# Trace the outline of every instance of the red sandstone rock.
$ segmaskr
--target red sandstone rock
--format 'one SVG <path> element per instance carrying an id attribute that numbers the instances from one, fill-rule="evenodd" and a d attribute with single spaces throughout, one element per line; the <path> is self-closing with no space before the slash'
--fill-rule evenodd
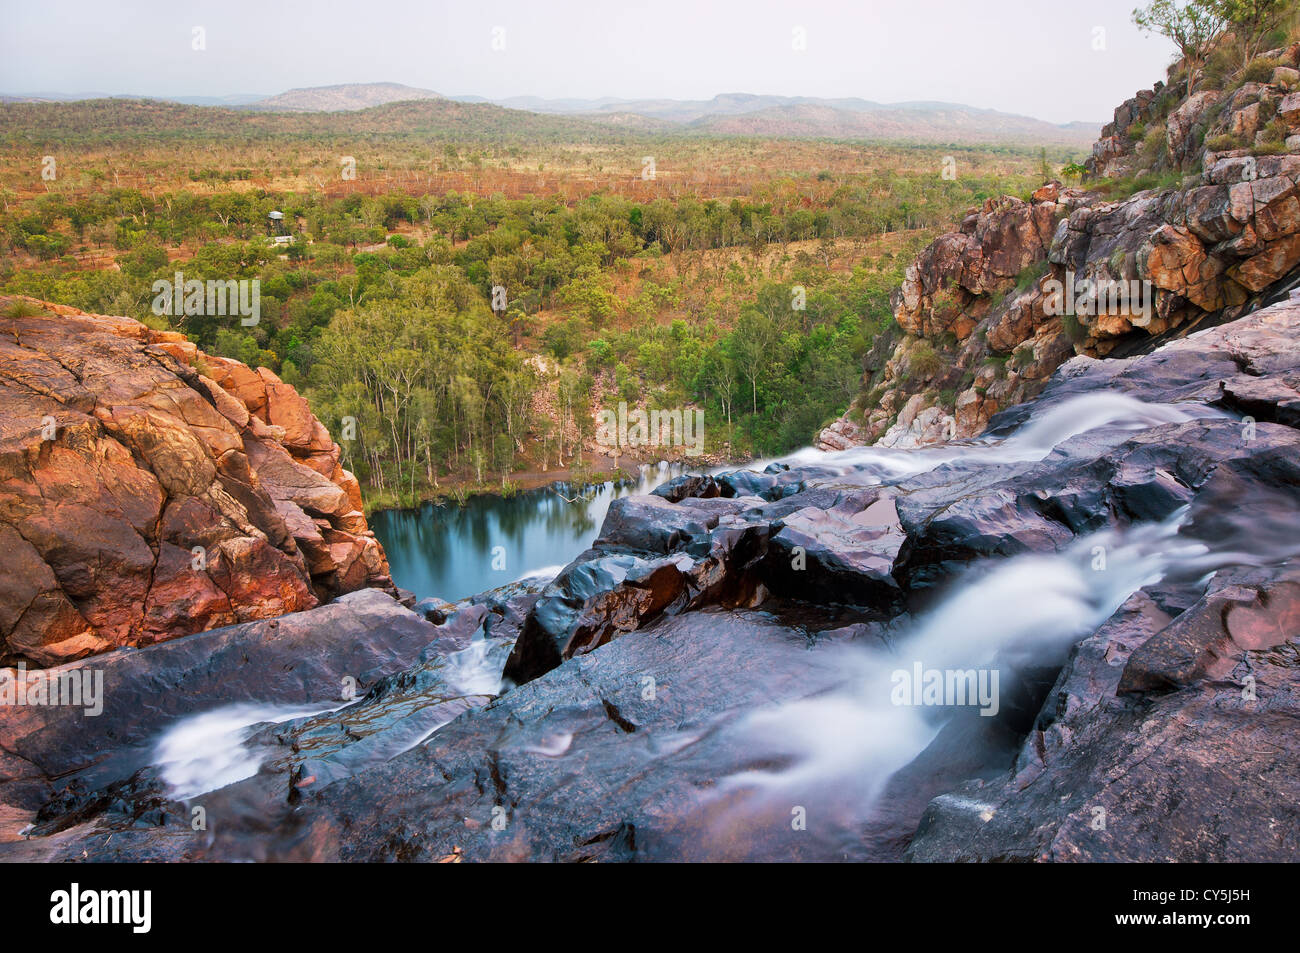
<path id="1" fill-rule="evenodd" d="M 125 645 L 138 646 L 237 622 L 278 616 L 365 586 L 393 589 L 385 556 L 365 524 L 357 481 L 338 465 L 338 449 L 298 392 L 265 369 L 254 371 L 237 362 L 204 354 L 175 332 L 157 332 L 126 318 L 92 315 L 68 307 L 41 303 L 47 314 L 0 319 L 0 472 L 0 661 L 51 665 Z"/>
<path id="2" fill-rule="evenodd" d="M 1207 315 L 1226 310 L 1234 316 L 1291 278 L 1300 261 L 1300 154 L 1253 154 L 1244 147 L 1209 153 L 1202 143 L 1230 134 L 1242 142 L 1274 134 L 1265 121 L 1274 111 L 1293 133 L 1300 129 L 1300 93 L 1290 92 L 1288 71 L 1272 83 L 1248 82 L 1228 93 L 1201 91 L 1171 108 L 1162 87 L 1142 92 L 1117 108 L 1086 165 L 1090 175 L 1114 178 L 1144 172 L 1182 172 L 1183 182 L 1162 191 L 1140 191 L 1121 201 L 1102 201 L 1100 195 L 1048 184 L 1033 192 L 1030 203 L 1011 197 L 990 200 L 921 252 L 908 270 L 895 301 L 895 316 L 904 337 L 888 342 L 895 350 L 867 356 L 869 404 L 853 409 L 861 427 L 842 417 L 818 435 L 818 447 L 838 450 L 883 439 L 930 442 L 978 435 L 995 411 L 1034 397 L 1056 367 L 1077 353 L 1097 357 L 1143 348 L 1141 340 L 1193 328 Z M 1049 306 L 1049 289 L 1082 281 L 1097 288 L 1149 281 L 1155 293 L 1135 307 L 1123 302 L 1063 315 Z M 1164 122 L 1167 142 L 1162 155 L 1140 144 L 1131 126 Z M 923 343 L 935 352 L 924 375 L 913 373 L 911 357 Z M 954 427 L 945 431 L 946 414 L 922 414 L 940 404 L 953 410 Z M 1016 282 L 1031 265 L 1042 270 L 1036 280 Z M 1300 151 L 1300 132 L 1286 142 Z"/>

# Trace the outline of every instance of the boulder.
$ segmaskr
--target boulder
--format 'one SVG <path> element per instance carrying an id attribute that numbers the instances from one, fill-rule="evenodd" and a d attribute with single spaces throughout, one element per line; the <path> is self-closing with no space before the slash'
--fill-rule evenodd
<path id="1" fill-rule="evenodd" d="M 129 320 L 37 304 L 48 311 L 31 316 L 0 318 L 0 390 L 8 413 L 0 424 L 0 524 L 16 555 L 0 568 L 0 664 L 55 665 L 120 646 L 141 646 L 216 627 L 302 610 L 341 593 L 372 585 L 392 591 L 385 557 L 365 525 L 356 484 L 329 458 L 328 474 L 311 466 L 309 458 L 337 450 L 298 394 L 269 372 L 191 350 L 175 332 L 156 332 Z"/>

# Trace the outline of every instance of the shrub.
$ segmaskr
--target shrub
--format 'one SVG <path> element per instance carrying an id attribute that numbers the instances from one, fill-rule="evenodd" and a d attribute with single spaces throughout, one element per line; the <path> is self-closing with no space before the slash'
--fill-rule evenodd
<path id="1" fill-rule="evenodd" d="M 1087 331 L 1079 320 L 1078 315 L 1071 313 L 1062 314 L 1062 323 L 1063 329 L 1073 342 L 1077 344 L 1082 342 L 1087 336 Z"/>
<path id="2" fill-rule="evenodd" d="M 1108 266 L 1111 274 L 1117 277 L 1123 277 L 1124 273 L 1124 267 L 1126 260 L 1126 254 L 1122 248 L 1116 248 L 1108 260 Z"/>
<path id="3" fill-rule="evenodd" d="M 1081 180 L 1086 171 L 1085 167 L 1076 162 L 1071 162 L 1061 168 L 1062 177 L 1072 180 Z"/>
<path id="4" fill-rule="evenodd" d="M 0 314 L 7 318 L 23 318 L 46 314 L 45 309 L 33 302 L 19 299 L 13 301 L 6 305 Z"/>
<path id="5" fill-rule="evenodd" d="M 1273 72 L 1277 67 L 1283 65 L 1278 59 L 1261 56 L 1251 61 L 1241 72 L 1240 79 L 1244 82 L 1252 82 L 1265 83 L 1270 80 Z"/>
<path id="6" fill-rule="evenodd" d="M 1049 266 L 1048 262 L 1044 259 L 1026 266 L 1018 275 L 1016 281 L 1016 292 L 1023 292 L 1029 289 L 1047 270 Z"/>
<path id="7" fill-rule="evenodd" d="M 1210 90 L 1221 90 L 1226 87 L 1229 77 L 1235 69 L 1239 60 L 1238 53 L 1227 44 L 1222 44 L 1210 55 L 1202 69 L 1197 89 Z"/>
<path id="8" fill-rule="evenodd" d="M 1245 145 L 1237 136 L 1229 133 L 1226 133 L 1207 138 L 1205 142 L 1205 148 L 1211 152 L 1221 152 L 1241 148 Z"/>
<path id="9" fill-rule="evenodd" d="M 1263 139 L 1260 145 L 1279 143 L 1283 143 L 1287 137 L 1289 130 L 1286 123 L 1279 118 L 1274 118 L 1267 124 L 1263 130 Z"/>
<path id="10" fill-rule="evenodd" d="M 876 386 L 863 394 L 859 402 L 861 407 L 864 411 L 878 406 L 885 390 L 884 386 Z"/>
<path id="11" fill-rule="evenodd" d="M 944 288 L 935 292 L 931 297 L 931 310 L 935 312 L 944 313 L 959 307 L 960 303 L 959 295 L 955 290 Z"/>
<path id="12" fill-rule="evenodd" d="M 588 367 L 597 368 L 609 365 L 612 361 L 613 351 L 609 342 L 602 338 L 598 338 L 591 341 L 587 346 L 587 357 Z"/>
<path id="13" fill-rule="evenodd" d="M 1163 126 L 1153 126 L 1145 133 L 1138 151 L 1139 158 L 1143 166 L 1149 168 L 1154 166 L 1165 157 L 1167 145 L 1166 131 Z"/>
<path id="14" fill-rule="evenodd" d="M 999 380 L 1005 378 L 1007 373 L 1006 367 L 1010 359 L 1010 355 L 990 355 L 986 362 L 986 366 L 994 367 L 996 376 Z"/>
<path id="15" fill-rule="evenodd" d="M 911 376 L 924 380 L 933 377 L 942 369 L 942 362 L 938 354 L 928 342 L 921 342 L 912 352 L 909 357 L 909 368 Z"/>

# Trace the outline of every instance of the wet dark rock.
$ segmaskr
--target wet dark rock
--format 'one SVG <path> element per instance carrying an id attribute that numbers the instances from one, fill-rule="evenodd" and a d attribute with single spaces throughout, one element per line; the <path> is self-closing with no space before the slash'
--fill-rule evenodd
<path id="1" fill-rule="evenodd" d="M 1300 711 L 1300 667 L 1296 653 L 1297 611 L 1294 568 L 1273 572 L 1255 603 L 1228 589 L 1206 598 L 1173 621 L 1145 593 L 1136 594 L 1108 623 L 1079 645 L 1044 707 L 1042 724 L 1031 732 L 1011 772 L 1000 778 L 965 784 L 930 803 L 908 850 L 909 859 L 927 861 L 1294 861 L 1300 848 L 1298 746 L 1292 728 Z M 1226 618 L 1243 613 L 1235 630 L 1224 623 Z"/>
<path id="2" fill-rule="evenodd" d="M 418 614 L 434 625 L 442 625 L 446 620 L 448 611 L 454 608 L 452 604 L 436 597 L 428 597 L 415 603 L 411 608 Z"/>
<path id="3" fill-rule="evenodd" d="M 722 476 L 717 480 L 728 492 L 723 491 L 726 496 L 755 496 L 765 499 L 772 499 L 780 496 L 779 491 L 770 497 L 769 494 L 777 484 L 776 478 L 769 474 L 750 471 L 740 471 Z"/>
<path id="4" fill-rule="evenodd" d="M 671 480 L 652 491 L 653 495 L 662 497 L 673 503 L 678 503 L 687 498 L 714 498 L 726 495 L 723 486 L 710 476 L 684 475 Z"/>
<path id="5" fill-rule="evenodd" d="M 429 646 L 439 644 L 443 653 L 454 648 L 459 641 L 411 613 L 382 591 L 369 589 L 348 594 L 325 606 L 269 620 L 216 629 L 152 646 L 147 650 L 121 650 L 59 667 L 54 674 L 79 670 L 103 672 L 103 712 L 93 717 L 77 706 L 6 707 L 1 723 L 4 777 L 0 784 L 0 802 L 30 809 L 38 807 L 69 777 L 76 774 L 95 787 L 126 777 L 147 761 L 150 745 L 163 728 L 186 715 L 243 701 L 309 704 L 340 700 L 345 677 L 352 677 L 362 692 L 381 678 L 411 664 Z"/>
<path id="6" fill-rule="evenodd" d="M 905 537 L 892 496 L 874 490 L 845 494 L 825 510 L 810 505 L 787 513 L 771 524 L 771 535 L 761 574 L 765 584 L 774 593 L 813 602 L 845 603 L 870 607 L 890 616 L 897 608 L 903 592 L 893 573 L 894 564 Z M 804 493 L 786 499 L 785 505 L 809 495 Z"/>
<path id="7" fill-rule="evenodd" d="M 716 515 L 710 522 L 710 515 L 693 508 L 678 506 L 660 497 L 631 495 L 614 500 L 610 506 L 595 546 L 610 551 L 667 554 L 684 551 L 694 543 L 707 538 L 708 531 L 716 522 Z"/>
<path id="8" fill-rule="evenodd" d="M 293 804 L 262 802 L 254 792 L 262 780 L 253 778 L 205 800 L 212 810 L 241 796 L 259 801 L 258 837 L 251 836 L 253 820 L 223 824 L 200 854 L 204 859 L 304 859 L 436 861 L 458 853 L 464 860 L 751 859 L 854 857 L 862 854 L 852 817 L 833 830 L 791 831 L 788 805 L 780 805 L 775 822 L 735 830 L 717 822 L 719 805 L 709 779 L 746 762 L 747 751 L 726 728 L 754 707 L 835 684 L 835 667 L 807 648 L 804 636 L 760 613 L 704 612 L 660 619 L 642 638 L 618 640 L 619 651 L 598 651 L 582 656 L 443 727 L 426 742 L 361 775 L 300 788 Z M 107 831 L 87 835 L 93 849 L 106 848 Z"/>
<path id="9" fill-rule="evenodd" d="M 1265 576 L 1254 583 L 1233 581 L 1234 574 L 1222 573 L 1211 582 L 1211 592 L 1137 649 L 1129 658 L 1116 690 L 1120 695 L 1176 691 L 1206 679 L 1227 677 L 1235 667 L 1243 651 L 1268 651 L 1286 643 L 1293 634 L 1300 633 L 1300 585 Z"/>
<path id="10" fill-rule="evenodd" d="M 528 681 L 559 665 L 571 633 L 588 601 L 598 597 L 622 584 L 631 569 L 645 564 L 645 560 L 631 555 L 602 556 L 589 550 L 568 566 L 546 587 L 528 615 L 504 673 L 505 678 L 516 683 Z"/>
<path id="11" fill-rule="evenodd" d="M 0 748 L 7 800 L 40 817 L 37 838 L 0 847 L 0 858 L 252 860 L 1121 860 L 1294 859 L 1299 856 L 1300 748 L 1293 728 L 1300 713 L 1300 431 L 1290 425 L 1300 358 L 1300 305 L 1282 304 L 1129 359 L 1067 362 L 1033 403 L 994 417 L 991 434 L 943 464 L 909 476 L 830 462 L 675 481 L 667 492 L 616 500 L 595 543 L 542 588 L 518 584 L 454 604 L 425 601 L 413 613 L 373 591 L 306 613 L 102 658 L 122 672 L 125 703 L 153 712 L 118 716 L 123 736 L 77 734 L 91 720 L 44 714 Z M 995 718 L 964 709 L 932 712 L 934 730 L 873 794 L 814 781 L 764 798 L 732 780 L 780 775 L 792 759 L 745 732 L 755 714 L 852 688 L 854 651 L 900 660 L 928 607 L 1011 558 L 1075 550 L 1084 535 L 1164 523 L 1182 519 L 1177 543 L 1219 562 L 1189 560 L 1130 595 L 1108 618 L 1047 658 L 994 660 L 1009 673 Z M 194 799 L 222 822 L 200 834 L 135 753 L 197 698 L 266 700 L 328 700 L 339 670 L 360 672 L 362 696 L 348 706 L 258 727 L 248 741 L 262 758 L 258 774 Z M 1110 422 L 1020 456 L 980 453 L 1074 398 L 1104 390 L 1179 408 L 1137 426 Z M 294 667 L 287 666 L 274 625 L 291 630 Z M 809 808 L 808 830 L 791 828 L 791 807 Z M 377 630 L 359 634 L 345 616 L 364 613 Z M 834 722 L 804 743 L 854 727 Z M 996 606 L 1014 624 L 1022 606 Z M 1098 609 L 1099 620 L 1131 590 Z"/>
<path id="12" fill-rule="evenodd" d="M 1223 385 L 1223 394 L 1217 404 L 1244 416 L 1294 427 L 1300 427 L 1300 378 L 1282 379 L 1265 379 L 1244 375 L 1240 375 Z"/>

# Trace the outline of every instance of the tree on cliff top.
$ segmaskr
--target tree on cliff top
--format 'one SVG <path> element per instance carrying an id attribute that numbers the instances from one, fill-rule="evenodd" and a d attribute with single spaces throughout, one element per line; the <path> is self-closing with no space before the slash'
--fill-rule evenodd
<path id="1" fill-rule="evenodd" d="M 1216 38 L 1226 25 L 1222 0 L 1153 0 L 1149 5 L 1133 12 L 1134 23 L 1146 33 L 1155 32 L 1171 40 L 1178 49 L 1187 67 L 1187 95 L 1191 95 L 1198 74 L 1214 45 Z"/>
<path id="2" fill-rule="evenodd" d="M 1221 15 L 1235 35 L 1241 48 L 1243 67 L 1258 55 L 1265 43 L 1285 20 L 1295 12 L 1295 0 L 1216 0 Z"/>

